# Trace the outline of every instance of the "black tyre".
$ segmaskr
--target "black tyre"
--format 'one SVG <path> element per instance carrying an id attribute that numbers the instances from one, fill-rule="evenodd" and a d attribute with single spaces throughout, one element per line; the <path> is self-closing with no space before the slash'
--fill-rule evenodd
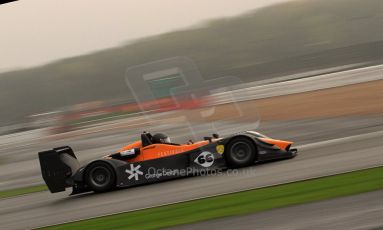
<path id="1" fill-rule="evenodd" d="M 247 138 L 243 137 L 238 137 L 229 142 L 227 146 L 227 151 L 225 151 L 225 155 L 227 162 L 230 167 L 243 167 L 248 166 L 254 164 L 255 161 L 257 156 L 257 153 L 255 145 L 252 141 Z"/>
<path id="2" fill-rule="evenodd" d="M 96 162 L 92 164 L 91 164 L 87 170 L 86 171 L 85 176 L 85 180 L 87 184 L 93 191 L 98 192 L 105 192 L 110 190 L 114 188 L 115 184 L 116 178 L 114 170 L 108 163 L 100 162 Z"/>

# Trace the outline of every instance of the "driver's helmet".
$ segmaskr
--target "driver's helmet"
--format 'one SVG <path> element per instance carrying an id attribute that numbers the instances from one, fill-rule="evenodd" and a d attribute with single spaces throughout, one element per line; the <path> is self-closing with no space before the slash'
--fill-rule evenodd
<path id="1" fill-rule="evenodd" d="M 167 144 L 171 143 L 171 142 L 170 138 L 166 135 L 161 133 L 156 133 L 158 134 L 153 135 L 152 140 L 153 143 L 162 143 Z"/>

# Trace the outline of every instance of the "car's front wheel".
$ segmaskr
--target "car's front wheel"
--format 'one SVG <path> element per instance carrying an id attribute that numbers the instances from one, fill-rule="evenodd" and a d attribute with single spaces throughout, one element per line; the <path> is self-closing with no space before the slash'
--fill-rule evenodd
<path id="1" fill-rule="evenodd" d="M 255 145 L 252 141 L 247 138 L 243 137 L 238 137 L 229 142 L 229 143 L 227 147 L 227 151 L 225 151 L 225 155 L 227 162 L 230 167 L 243 167 L 248 166 L 254 164 L 254 163 L 256 159 L 256 149 Z"/>
<path id="2" fill-rule="evenodd" d="M 87 170 L 86 171 L 85 176 L 85 180 L 87 184 L 93 191 L 98 192 L 105 192 L 110 190 L 114 188 L 115 186 L 115 182 L 116 178 L 115 173 L 113 169 L 108 163 L 100 162 L 96 162 L 92 164 L 91 164 Z"/>

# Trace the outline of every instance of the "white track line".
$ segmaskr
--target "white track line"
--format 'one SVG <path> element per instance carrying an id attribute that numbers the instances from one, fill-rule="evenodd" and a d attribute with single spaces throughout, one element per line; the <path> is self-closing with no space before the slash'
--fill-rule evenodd
<path id="1" fill-rule="evenodd" d="M 383 79 L 383 65 L 375 65 L 377 66 L 372 66 L 355 69 L 332 73 L 296 79 L 274 83 L 249 87 L 225 92 L 217 93 L 212 95 L 212 105 L 224 104 L 236 102 L 282 96 L 313 91 L 326 89 L 369 82 Z"/>
<path id="2" fill-rule="evenodd" d="M 378 131 L 364 134 L 360 134 L 346 137 L 334 139 L 323 141 L 312 143 L 307 144 L 298 146 L 296 146 L 296 148 L 301 149 L 307 149 L 319 147 L 324 145 L 328 145 L 351 141 L 368 139 L 376 137 L 381 136 L 383 135 L 383 129 L 382 131 Z"/>

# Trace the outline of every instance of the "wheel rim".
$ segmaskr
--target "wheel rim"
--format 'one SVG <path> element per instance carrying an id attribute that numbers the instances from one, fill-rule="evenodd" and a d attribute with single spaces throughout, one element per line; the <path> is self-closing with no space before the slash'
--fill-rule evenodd
<path id="1" fill-rule="evenodd" d="M 235 161 L 240 162 L 244 162 L 248 161 L 251 157 L 252 150 L 250 145 L 248 143 L 244 142 L 237 142 L 233 144 L 231 148 L 231 154 Z"/>
<path id="2" fill-rule="evenodd" d="M 110 180 L 110 171 L 103 167 L 96 167 L 90 170 L 90 178 L 92 183 L 97 186 L 100 187 L 102 187 L 108 184 Z"/>

